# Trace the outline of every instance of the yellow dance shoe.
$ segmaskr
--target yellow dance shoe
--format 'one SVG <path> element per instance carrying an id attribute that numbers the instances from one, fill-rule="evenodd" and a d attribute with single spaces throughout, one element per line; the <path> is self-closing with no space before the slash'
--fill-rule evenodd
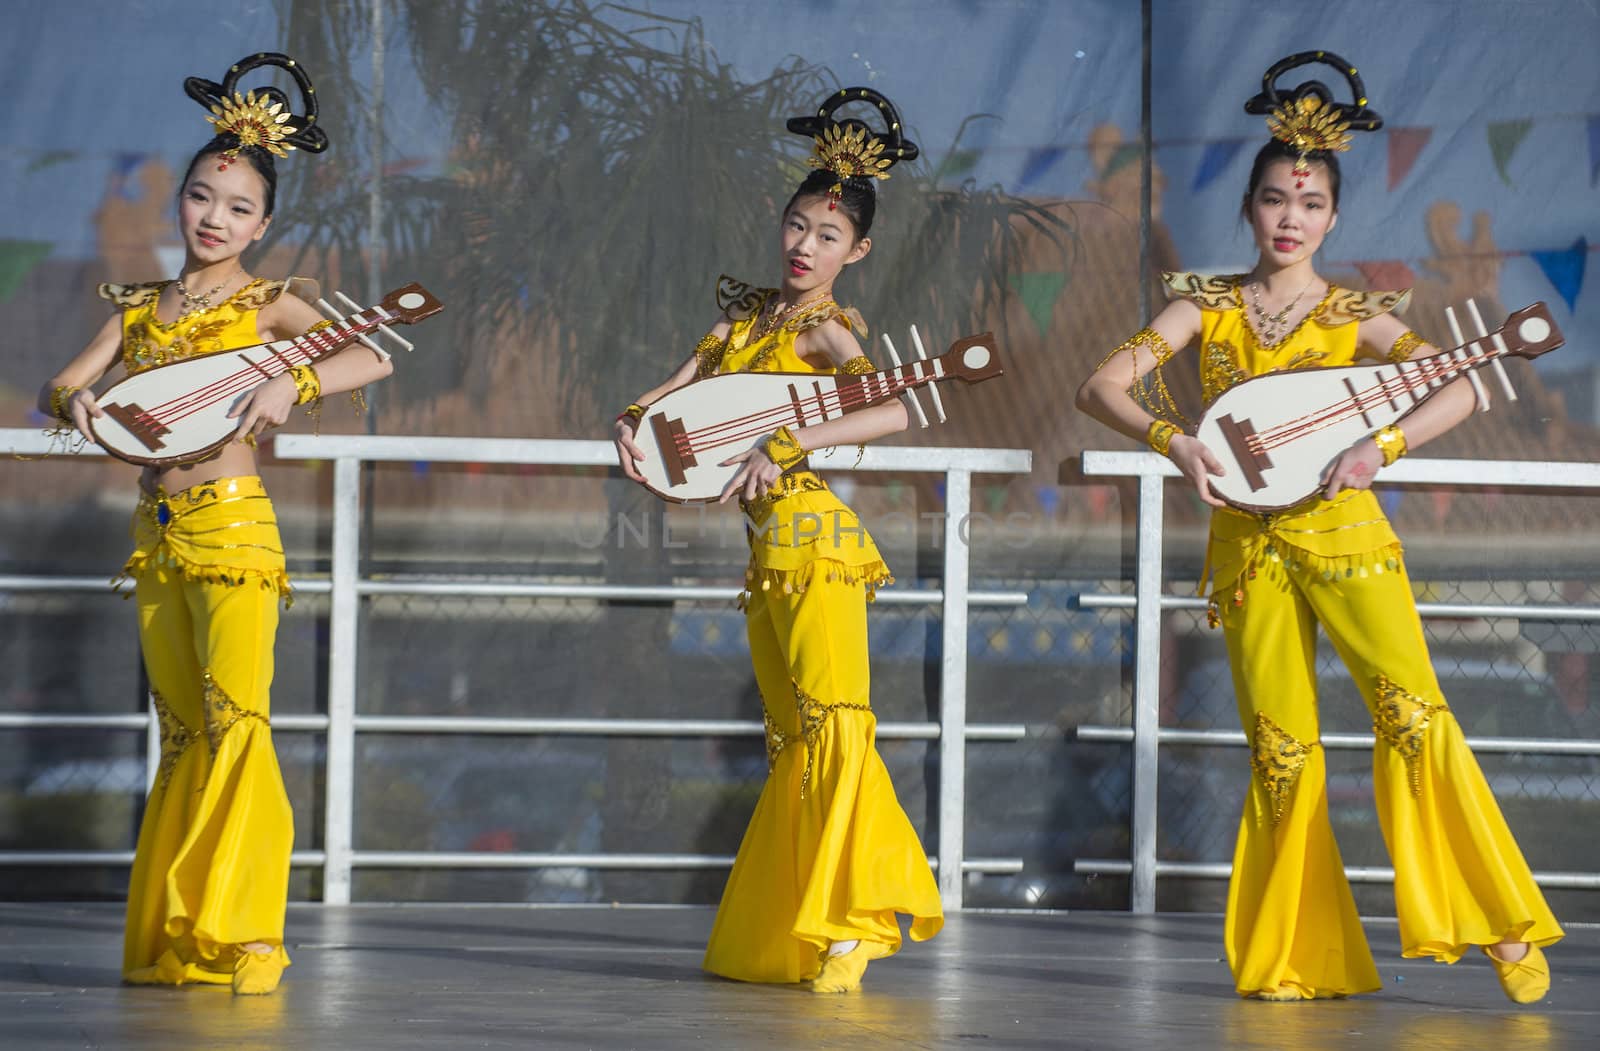
<path id="1" fill-rule="evenodd" d="M 285 965 L 284 953 L 281 947 L 263 950 L 242 950 L 236 960 L 232 977 L 232 990 L 235 995 L 265 995 L 274 992 L 279 985 Z"/>
<path id="2" fill-rule="evenodd" d="M 888 945 L 863 939 L 853 948 L 847 952 L 826 956 L 819 972 L 812 981 L 811 988 L 814 993 L 845 993 L 858 990 L 869 962 L 889 955 L 891 949 Z"/>
<path id="3" fill-rule="evenodd" d="M 1538 945 L 1527 943 L 1527 949 L 1522 958 L 1514 962 L 1505 961 L 1496 956 L 1491 946 L 1482 946 L 1484 954 L 1489 958 L 1505 994 L 1512 1001 L 1519 1004 L 1527 1004 L 1539 1001 L 1548 994 L 1551 979 L 1548 962 Z"/>

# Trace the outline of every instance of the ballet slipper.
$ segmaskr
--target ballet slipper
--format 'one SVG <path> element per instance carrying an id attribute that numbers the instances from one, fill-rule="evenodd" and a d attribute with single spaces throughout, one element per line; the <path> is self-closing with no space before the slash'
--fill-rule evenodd
<path id="1" fill-rule="evenodd" d="M 1533 1003 L 1544 998 L 1548 994 L 1551 978 L 1548 962 L 1538 945 L 1527 943 L 1526 951 L 1522 958 L 1514 962 L 1504 960 L 1494 954 L 1492 946 L 1483 946 L 1482 950 L 1489 959 L 1505 994 L 1512 1001 L 1519 1004 Z"/>

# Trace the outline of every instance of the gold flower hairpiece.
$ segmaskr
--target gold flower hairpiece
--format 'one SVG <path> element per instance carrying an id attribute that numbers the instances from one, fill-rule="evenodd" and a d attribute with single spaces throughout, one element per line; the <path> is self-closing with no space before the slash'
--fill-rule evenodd
<path id="1" fill-rule="evenodd" d="M 842 198 L 844 180 L 856 177 L 886 179 L 894 160 L 884 155 L 884 144 L 861 126 L 852 127 L 841 124 L 832 124 L 814 138 L 814 148 L 808 163 L 813 167 L 834 173 L 838 180 L 827 192 L 832 210 Z"/>
<path id="2" fill-rule="evenodd" d="M 290 122 L 293 115 L 282 102 L 270 101 L 265 96 L 259 97 L 253 90 L 244 95 L 235 92 L 231 98 L 226 97 L 209 107 L 213 115 L 206 118 L 219 134 L 232 134 L 238 138 L 239 147 L 259 146 L 278 157 L 286 157 L 288 151 L 296 149 L 295 144 L 283 141 L 298 129 Z M 237 156 L 238 148 L 225 151 L 222 169 Z"/>
<path id="3" fill-rule="evenodd" d="M 1272 110 L 1268 118 L 1268 125 L 1272 136 L 1300 152 L 1293 170 L 1300 186 L 1309 174 L 1307 154 L 1314 151 L 1332 152 L 1349 150 L 1352 138 L 1349 132 L 1351 125 L 1338 108 L 1324 105 L 1322 99 L 1314 95 L 1307 95 Z"/>

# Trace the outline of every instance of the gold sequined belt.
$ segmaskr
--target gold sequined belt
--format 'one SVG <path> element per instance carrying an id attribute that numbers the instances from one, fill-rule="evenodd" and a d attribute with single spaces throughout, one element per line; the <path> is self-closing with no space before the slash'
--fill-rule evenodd
<path id="1" fill-rule="evenodd" d="M 740 500 L 741 508 L 749 519 L 756 522 L 764 521 L 782 500 L 802 492 L 827 492 L 827 484 L 806 466 L 806 460 L 783 475 L 765 494 L 752 501 Z"/>

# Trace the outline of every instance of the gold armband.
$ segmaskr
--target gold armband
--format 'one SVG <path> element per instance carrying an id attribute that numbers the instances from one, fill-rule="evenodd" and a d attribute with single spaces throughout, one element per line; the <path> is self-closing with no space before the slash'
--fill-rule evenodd
<path id="1" fill-rule="evenodd" d="M 63 385 L 53 388 L 50 401 L 52 417 L 67 423 L 71 423 L 70 400 L 82 387 Z"/>
<path id="2" fill-rule="evenodd" d="M 307 328 L 305 334 L 309 334 L 327 328 L 332 327 L 335 323 L 330 319 L 324 319 L 319 321 Z"/>
<path id="3" fill-rule="evenodd" d="M 1379 430 L 1374 436 L 1374 440 L 1378 446 L 1383 456 L 1383 466 L 1388 467 L 1407 453 L 1407 443 L 1403 432 L 1398 426 L 1390 425 Z"/>
<path id="4" fill-rule="evenodd" d="M 846 361 L 840 366 L 839 371 L 844 374 L 855 375 L 862 375 L 874 373 L 878 370 L 866 355 L 859 355 Z"/>
<path id="5" fill-rule="evenodd" d="M 1409 360 L 1416 349 L 1426 342 L 1413 331 L 1407 330 L 1396 339 L 1387 356 L 1387 360 L 1394 364 Z"/>
<path id="6" fill-rule="evenodd" d="M 288 374 L 295 386 L 297 393 L 296 404 L 306 404 L 320 398 L 321 394 L 320 380 L 314 369 L 308 364 L 294 365 L 289 369 Z"/>
<path id="7" fill-rule="evenodd" d="M 1149 426 L 1146 436 L 1146 442 L 1152 450 L 1161 455 L 1167 456 L 1172 439 L 1181 432 L 1177 426 L 1165 420 L 1155 420 Z"/>
<path id="8" fill-rule="evenodd" d="M 617 417 L 617 421 L 626 420 L 630 420 L 637 424 L 642 418 L 646 411 L 646 407 L 636 403 L 630 403 Z"/>
<path id="9" fill-rule="evenodd" d="M 806 458 L 806 453 L 787 426 L 781 426 L 763 443 L 763 451 L 768 458 L 781 469 L 786 471 Z"/>
<path id="10" fill-rule="evenodd" d="M 1137 332 L 1111 351 L 1100 363 L 1099 368 L 1122 351 L 1132 351 L 1136 353 L 1139 346 L 1148 345 L 1153 352 L 1158 366 L 1166 363 L 1175 353 L 1169 343 L 1153 328 L 1146 327 Z"/>

